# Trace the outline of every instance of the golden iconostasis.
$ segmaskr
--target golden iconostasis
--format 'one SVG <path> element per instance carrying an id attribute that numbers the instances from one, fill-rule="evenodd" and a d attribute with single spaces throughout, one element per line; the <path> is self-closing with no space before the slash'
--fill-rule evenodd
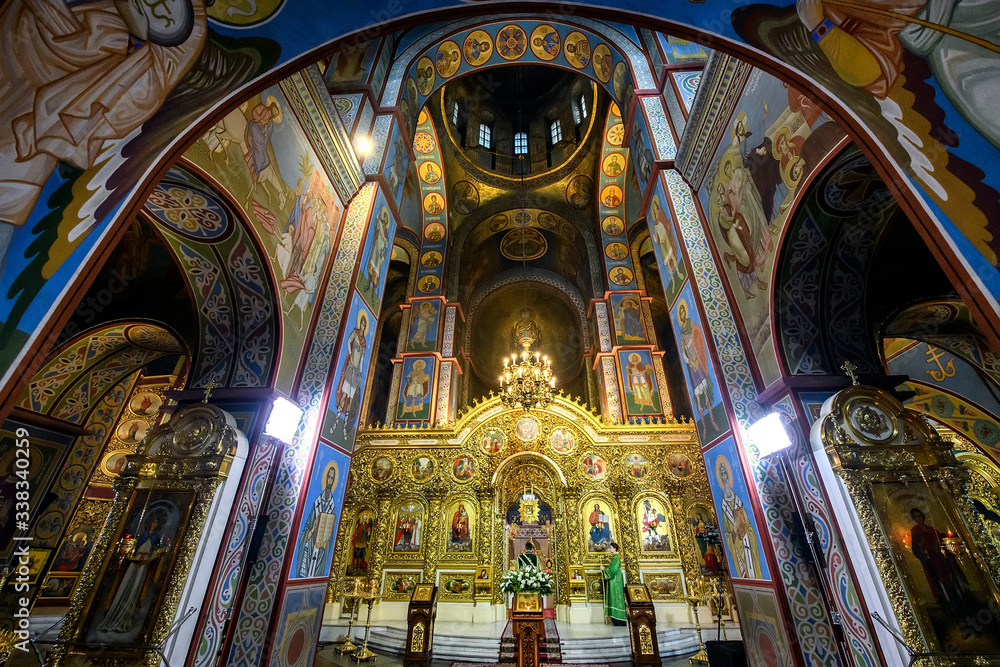
<path id="1" fill-rule="evenodd" d="M 441 602 L 504 603 L 493 581 L 514 564 L 529 540 L 538 551 L 541 565 L 551 567 L 556 578 L 555 606 L 602 599 L 599 567 L 610 559 L 607 549 L 612 541 L 620 543 L 628 581 L 646 583 L 656 601 L 681 603 L 688 583 L 717 568 L 722 556 L 703 536 L 715 526 L 715 514 L 693 424 L 657 421 L 651 424 L 618 426 L 604 424 L 584 407 L 559 397 L 548 410 L 504 410 L 496 398 L 477 404 L 449 429 L 378 429 L 359 432 L 333 563 L 329 600 L 338 603 L 357 577 L 380 581 L 383 601 L 407 600 L 416 583 L 437 582 Z"/>

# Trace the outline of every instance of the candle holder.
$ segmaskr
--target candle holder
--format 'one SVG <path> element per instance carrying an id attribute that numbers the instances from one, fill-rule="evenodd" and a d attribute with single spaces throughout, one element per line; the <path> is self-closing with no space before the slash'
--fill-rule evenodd
<path id="1" fill-rule="evenodd" d="M 354 600 L 353 608 L 349 617 L 349 622 L 346 640 L 334 649 L 339 653 L 345 654 L 357 651 L 359 647 L 352 642 L 352 630 L 354 621 L 358 611 L 359 585 L 361 580 L 355 579 L 353 590 L 344 594 L 345 598 Z"/>
<path id="2" fill-rule="evenodd" d="M 371 613 L 372 607 L 375 601 L 379 596 L 377 581 L 372 580 L 367 587 L 362 587 L 359 599 L 367 602 L 367 613 L 364 640 L 362 648 L 356 651 L 352 656 L 353 661 L 361 662 L 370 660 L 374 661 L 377 660 L 377 654 L 368 649 L 368 644 L 370 629 Z"/>
<path id="3" fill-rule="evenodd" d="M 698 615 L 698 605 L 702 602 L 702 597 L 698 595 L 690 595 L 685 598 L 691 607 L 695 621 L 695 627 L 698 639 L 699 649 L 697 654 L 689 658 L 689 662 L 693 664 L 701 663 L 708 665 L 708 658 L 702 636 L 702 632 Z"/>

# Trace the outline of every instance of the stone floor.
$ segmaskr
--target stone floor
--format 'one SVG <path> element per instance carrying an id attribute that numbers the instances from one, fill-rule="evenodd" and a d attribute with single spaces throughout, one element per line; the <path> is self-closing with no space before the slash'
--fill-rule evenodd
<path id="1" fill-rule="evenodd" d="M 359 667 L 360 663 L 353 661 L 350 657 L 337 653 L 331 645 L 327 647 L 321 647 L 316 656 L 315 667 Z M 400 656 L 391 655 L 380 655 L 373 661 L 369 661 L 365 664 L 375 667 L 399 667 L 404 664 Z M 688 657 L 675 657 L 667 659 L 662 662 L 663 667 L 689 667 Z M 453 661 L 436 661 L 432 661 L 432 667 L 449 667 Z M 612 663 L 611 667 L 631 667 L 631 663 Z"/>

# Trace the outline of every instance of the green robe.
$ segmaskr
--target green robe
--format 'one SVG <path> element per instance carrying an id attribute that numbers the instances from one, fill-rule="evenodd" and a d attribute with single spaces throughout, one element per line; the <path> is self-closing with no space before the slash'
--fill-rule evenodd
<path id="1" fill-rule="evenodd" d="M 517 563 L 519 569 L 528 567 L 539 568 L 539 563 L 538 558 L 536 554 L 527 552 L 524 552 L 518 556 Z"/>
<path id="2" fill-rule="evenodd" d="M 615 553 L 611 558 L 609 565 L 604 569 L 603 574 L 605 581 L 605 592 L 604 609 L 606 618 L 624 622 L 626 618 L 626 605 L 625 601 L 621 557 Z"/>

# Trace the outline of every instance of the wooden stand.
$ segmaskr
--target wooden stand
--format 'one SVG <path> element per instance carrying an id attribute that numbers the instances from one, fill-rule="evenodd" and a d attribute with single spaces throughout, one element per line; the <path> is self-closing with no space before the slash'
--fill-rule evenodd
<path id="1" fill-rule="evenodd" d="M 437 593 L 437 586 L 431 583 L 416 584 L 408 606 L 407 622 L 408 626 L 406 644 L 403 659 L 404 667 L 430 667 L 432 656 L 433 626 L 436 615 Z"/>
<path id="2" fill-rule="evenodd" d="M 634 665 L 661 665 L 656 634 L 656 627 L 655 610 L 647 587 L 643 584 L 630 584 L 625 587 L 626 600 L 632 653 L 632 660 Z"/>
<path id="3" fill-rule="evenodd" d="M 513 625 L 513 634 L 517 649 L 517 667 L 539 667 L 540 663 L 539 653 L 541 640 L 544 635 L 544 613 L 540 594 L 519 594 L 515 593 L 511 613 L 511 617 Z"/>

